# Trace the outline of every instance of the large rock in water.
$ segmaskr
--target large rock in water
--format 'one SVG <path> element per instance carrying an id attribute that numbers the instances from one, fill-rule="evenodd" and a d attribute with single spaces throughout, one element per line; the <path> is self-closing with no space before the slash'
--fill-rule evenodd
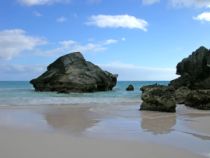
<path id="1" fill-rule="evenodd" d="M 161 111 L 162 112 L 175 112 L 176 110 L 176 104 L 174 94 L 174 89 L 170 87 L 162 85 L 158 85 L 156 84 L 154 85 L 145 86 L 141 88 L 142 92 L 142 99 L 143 101 L 141 105 L 140 110 Z"/>
<path id="2" fill-rule="evenodd" d="M 76 53 L 71 53 L 63 56 L 59 58 L 54 62 L 47 67 L 47 71 L 37 78 L 30 81 L 30 83 L 34 85 L 35 90 L 40 91 L 47 91 L 68 92 L 86 92 L 103 91 L 112 90 L 112 88 L 116 85 L 117 79 L 117 75 L 114 75 L 106 71 L 103 71 L 102 69 L 90 62 L 85 60 L 83 56 L 80 52 L 74 52 Z"/>

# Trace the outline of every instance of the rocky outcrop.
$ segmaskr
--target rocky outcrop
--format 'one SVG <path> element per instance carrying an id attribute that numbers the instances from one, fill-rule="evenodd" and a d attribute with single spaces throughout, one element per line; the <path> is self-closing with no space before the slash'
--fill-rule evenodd
<path id="1" fill-rule="evenodd" d="M 126 91 L 134 91 L 134 86 L 130 84 L 126 89 Z"/>
<path id="2" fill-rule="evenodd" d="M 145 86 L 141 88 L 142 92 L 142 101 L 143 101 L 141 105 L 140 110 L 161 111 L 162 112 L 175 112 L 176 110 L 176 104 L 174 94 L 174 89 L 170 87 L 161 85 L 154 84 L 156 85 L 153 85 Z"/>
<path id="3" fill-rule="evenodd" d="M 106 71 L 103 71 L 102 69 L 90 62 L 85 60 L 83 56 L 80 52 L 74 52 L 76 53 L 71 53 L 63 56 L 59 58 L 47 67 L 47 71 L 37 78 L 30 81 L 30 82 L 34 87 L 36 91 L 55 91 L 63 93 L 72 92 L 86 92 L 103 91 L 112 90 L 112 88 L 116 85 L 117 81 L 117 75 L 114 75 Z"/>
<path id="4" fill-rule="evenodd" d="M 202 46 L 194 52 L 187 58 L 183 59 L 180 63 L 177 64 L 177 71 L 176 73 L 181 76 L 180 77 L 170 82 L 170 85 L 177 89 L 184 86 L 190 89 L 210 89 L 210 50 Z"/>
<path id="5" fill-rule="evenodd" d="M 177 103 L 182 103 L 188 106 L 190 106 L 199 109 L 203 109 L 205 110 L 210 109 L 210 97 L 207 95 L 210 94 L 210 50 L 202 46 L 194 52 L 188 57 L 184 59 L 179 63 L 177 65 L 177 74 L 181 76 L 180 77 L 176 79 L 171 81 L 169 85 L 175 88 L 176 90 L 175 94 Z"/>
<path id="6" fill-rule="evenodd" d="M 194 108 L 206 110 L 210 110 L 210 50 L 202 46 L 194 52 L 188 57 L 184 59 L 179 63 L 177 65 L 177 74 L 181 76 L 180 77 L 170 82 L 169 86 L 163 87 L 165 86 L 159 86 L 159 96 L 157 95 L 152 95 L 150 94 L 157 93 L 157 88 L 154 89 L 154 85 L 147 86 L 142 88 L 143 93 L 142 96 L 143 104 L 142 102 L 143 108 L 141 109 L 152 110 L 159 105 L 161 105 L 159 99 L 163 105 L 165 100 L 165 104 L 172 105 L 172 101 L 174 98 L 176 101 L 176 103 L 183 104 Z M 168 100 L 172 99 L 168 103 L 164 98 L 166 96 L 170 96 Z M 164 92 L 164 90 L 168 89 L 172 88 L 176 91 L 166 91 L 167 93 Z M 150 107 L 145 109 L 144 105 L 148 105 L 145 107 Z M 159 112 L 160 111 L 162 110 L 157 108 Z M 156 101 L 158 100 L 159 102 Z"/>

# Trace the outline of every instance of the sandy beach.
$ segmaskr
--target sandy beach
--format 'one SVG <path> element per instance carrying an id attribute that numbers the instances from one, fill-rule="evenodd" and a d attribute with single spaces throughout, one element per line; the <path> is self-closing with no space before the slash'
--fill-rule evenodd
<path id="1" fill-rule="evenodd" d="M 25 131 L 14 130 L 3 128 L 1 128 L 0 133 L 0 141 L 1 139 L 0 147 L 0 156 L 6 158 L 38 158 L 47 158 L 45 157 L 53 158 L 62 157 L 60 158 L 75 157 L 81 158 L 84 157 L 90 157 L 95 158 L 100 157 L 104 158 L 109 157 L 117 157 L 126 158 L 130 157 L 133 158 L 144 157 L 167 158 L 169 157 L 174 158 L 178 157 L 182 158 L 186 157 L 197 158 L 202 158 L 202 156 L 196 155 L 184 150 L 157 144 L 145 143 L 127 142 L 123 141 L 103 140 L 89 139 L 81 138 L 77 138 L 62 134 L 38 133 L 31 132 Z"/>
<path id="2" fill-rule="evenodd" d="M 209 111 L 201 111 L 187 108 L 181 104 L 177 110 L 177 114 L 171 114 L 155 112 L 140 112 L 136 109 L 137 105 L 123 105 L 109 106 L 87 105 L 78 105 L 73 107 L 66 106 L 42 107 L 1 107 L 0 112 L 0 157 L 7 158 L 26 158 L 45 157 L 55 158 L 76 157 L 80 158 L 85 157 L 106 157 L 137 158 L 141 157 L 160 158 L 177 157 L 184 158 L 188 157 L 195 158 L 209 157 L 210 133 L 210 127 L 205 125 L 210 119 Z"/>

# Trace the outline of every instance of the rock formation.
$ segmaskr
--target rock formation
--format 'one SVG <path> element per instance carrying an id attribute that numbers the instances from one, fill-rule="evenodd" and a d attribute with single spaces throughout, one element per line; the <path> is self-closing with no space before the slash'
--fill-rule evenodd
<path id="1" fill-rule="evenodd" d="M 175 88 L 176 90 L 176 97 L 177 103 L 183 103 L 188 106 L 196 108 L 205 110 L 210 109 L 210 96 L 209 98 L 210 90 L 210 50 L 202 46 L 194 52 L 188 57 L 184 59 L 179 63 L 177 65 L 177 74 L 181 76 L 180 77 L 176 79 L 171 81 L 169 85 Z"/>
<path id="2" fill-rule="evenodd" d="M 172 105 L 172 98 L 176 99 L 176 103 L 183 104 L 194 108 L 206 110 L 210 110 L 210 50 L 202 46 L 194 52 L 188 57 L 184 59 L 179 63 L 177 65 L 177 74 L 181 76 L 176 79 L 171 81 L 168 87 L 160 86 L 157 88 L 155 88 L 154 85 L 147 86 L 142 88 L 143 93 L 142 96 L 143 104 L 142 102 L 141 109 L 144 110 L 155 110 L 162 111 L 162 109 L 156 107 L 162 106 L 163 109 L 165 106 L 164 104 L 165 96 L 170 96 L 169 98 L 170 102 L 165 102 L 165 104 Z M 165 90 L 169 88 L 176 90 L 172 91 Z M 154 93 L 157 93 L 157 89 L 159 91 L 157 95 L 154 95 Z"/>
<path id="3" fill-rule="evenodd" d="M 162 112 L 175 112 L 176 110 L 176 104 L 174 96 L 174 89 L 170 87 L 161 85 L 154 84 L 156 85 L 145 86 L 141 88 L 142 92 L 142 98 L 143 102 L 140 108 L 140 110 L 161 111 Z"/>
<path id="4" fill-rule="evenodd" d="M 75 52 L 63 56 L 59 58 L 47 67 L 47 71 L 37 78 L 30 81 L 30 82 L 34 87 L 36 91 L 55 91 L 63 93 L 70 92 L 86 92 L 103 91 L 112 90 L 112 88 L 116 85 L 117 81 L 117 75 L 114 75 L 106 71 L 103 71 L 102 69 L 90 62 L 85 60 L 83 56 L 80 52 Z"/>
<path id="5" fill-rule="evenodd" d="M 126 89 L 126 91 L 134 91 L 134 86 L 130 84 Z"/>
<path id="6" fill-rule="evenodd" d="M 210 89 L 210 50 L 202 46 L 194 52 L 189 57 L 184 59 L 179 63 L 177 65 L 177 71 L 176 73 L 181 76 L 180 77 L 170 82 L 170 85 L 177 89 L 184 86 L 189 88 L 190 89 Z"/>

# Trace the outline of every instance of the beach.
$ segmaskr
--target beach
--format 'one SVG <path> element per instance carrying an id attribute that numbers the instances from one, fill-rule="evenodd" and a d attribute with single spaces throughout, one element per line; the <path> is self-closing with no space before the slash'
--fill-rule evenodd
<path id="1" fill-rule="evenodd" d="M 129 81 L 125 82 L 118 82 L 117 86 L 112 91 L 92 93 L 80 93 L 60 94 L 52 92 L 35 92 L 28 82 L 0 82 L 0 157 L 6 158 L 51 157 L 49 158 L 59 157 L 63 158 L 68 157 L 119 157 L 123 158 L 132 157 L 142 157 L 159 158 L 178 157 L 182 158 L 191 157 L 206 158 L 210 157 L 210 128 L 208 124 L 210 120 L 210 112 L 195 109 L 181 105 L 177 105 L 176 113 L 169 113 L 146 111 L 139 111 L 141 100 L 140 98 L 141 94 L 138 88 L 130 92 L 125 91 L 126 86 L 131 83 L 136 87 L 140 87 L 143 85 L 156 83 L 155 81 L 151 82 L 146 82 L 142 81 L 136 82 Z M 169 82 L 159 82 L 166 85 Z"/>
<path id="2" fill-rule="evenodd" d="M 176 114 L 153 112 L 139 112 L 137 105 L 115 105 L 79 104 L 81 105 L 70 106 L 66 105 L 60 106 L 35 106 L 29 107 L 25 106 L 13 107 L 0 107 L 0 156 L 5 158 L 22 157 L 20 158 L 35 157 L 49 157 L 53 158 L 60 157 L 119 157 L 125 158 L 130 157 L 153 157 L 157 158 L 178 157 L 182 158 L 189 157 L 196 158 L 209 157 L 210 133 L 210 128 L 205 123 L 210 121 L 210 116 L 208 111 L 201 111 L 189 108 L 182 105 L 178 106 Z"/>
<path id="3" fill-rule="evenodd" d="M 124 0 L 120 1 L 92 0 L 0 0 L 0 158 L 210 158 L 210 38 L 206 35 L 210 34 L 210 0 Z"/>

